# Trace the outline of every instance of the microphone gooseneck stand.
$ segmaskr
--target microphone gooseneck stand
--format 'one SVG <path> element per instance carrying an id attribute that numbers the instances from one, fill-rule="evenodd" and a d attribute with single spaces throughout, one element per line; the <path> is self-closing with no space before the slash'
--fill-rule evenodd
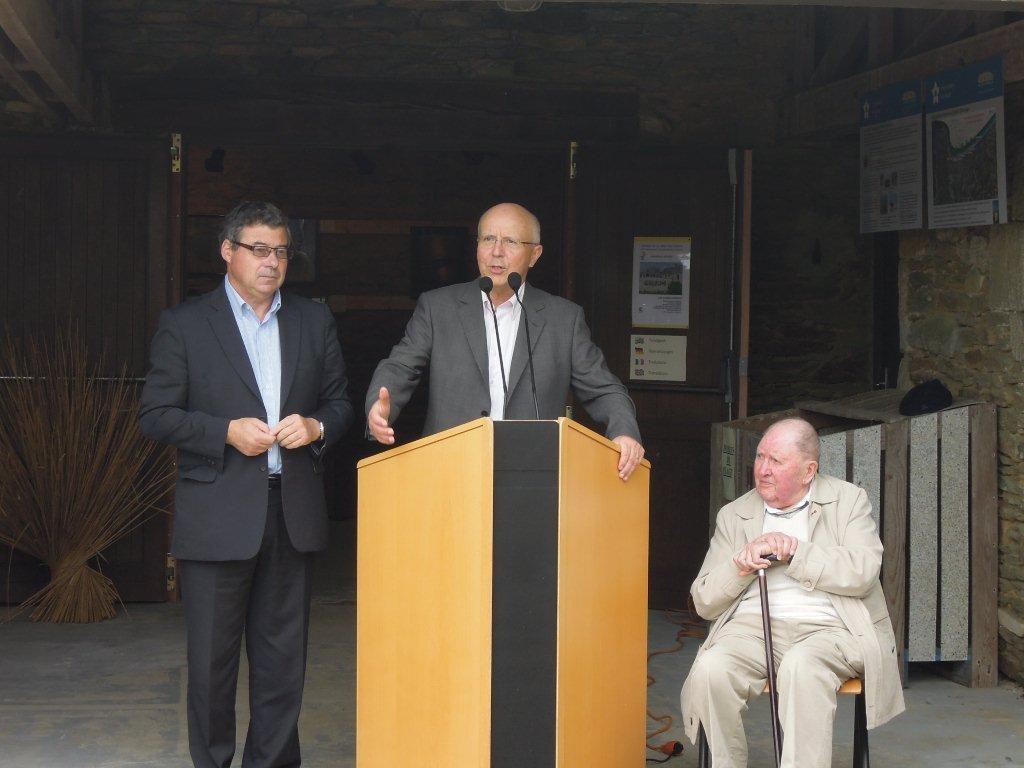
<path id="1" fill-rule="evenodd" d="M 513 290 L 514 295 L 522 310 L 524 327 L 526 331 L 526 341 L 532 393 L 536 419 L 540 421 L 539 405 L 532 352 L 532 343 L 529 326 L 529 320 L 525 309 L 525 305 L 519 295 L 519 289 L 523 281 L 522 276 L 516 272 L 511 272 L 508 276 L 508 284 Z"/>
<path id="2" fill-rule="evenodd" d="M 503 358 L 500 339 L 500 334 L 495 309 L 489 293 L 493 290 L 493 280 L 488 277 L 484 276 L 478 279 L 478 287 L 484 293 L 491 312 L 494 325 L 502 384 L 504 396 L 502 414 L 503 419 L 507 417 L 508 399 L 508 387 L 503 362 Z M 491 416 L 493 417 L 493 405 Z"/>

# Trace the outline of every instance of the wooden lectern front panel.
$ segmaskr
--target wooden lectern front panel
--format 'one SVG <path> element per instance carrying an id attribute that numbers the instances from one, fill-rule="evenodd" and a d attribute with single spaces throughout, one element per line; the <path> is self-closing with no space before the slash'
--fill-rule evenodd
<path id="1" fill-rule="evenodd" d="M 359 464 L 359 514 L 357 620 L 357 767 L 378 768 L 394 763 L 394 744 L 407 745 L 415 768 L 626 768 L 645 764 L 648 502 L 649 464 L 645 463 L 626 484 L 616 476 L 617 450 L 610 442 L 567 420 L 493 422 L 480 420 L 365 460 Z"/>
<path id="2" fill-rule="evenodd" d="M 558 626 L 558 768 L 619 768 L 644 765 L 646 749 L 648 517 L 650 463 L 644 462 L 627 482 L 619 480 L 616 469 L 618 457 L 608 441 L 574 423 L 562 419 L 559 517 Z"/>
<path id="3" fill-rule="evenodd" d="M 405 446 L 361 463 L 359 473 L 357 608 L 357 765 L 361 768 L 393 766 L 398 744 L 411 755 L 409 764 L 424 768 L 486 768 L 490 762 L 493 424 L 483 420 Z"/>

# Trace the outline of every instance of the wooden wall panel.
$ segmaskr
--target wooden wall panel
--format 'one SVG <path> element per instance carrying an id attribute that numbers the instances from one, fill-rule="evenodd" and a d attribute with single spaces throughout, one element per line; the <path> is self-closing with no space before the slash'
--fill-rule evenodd
<path id="1" fill-rule="evenodd" d="M 140 382 L 146 370 L 148 344 L 158 312 L 175 301 L 165 276 L 170 267 L 167 243 L 167 167 L 165 142 L 145 139 L 66 137 L 5 137 L 0 144 L 0 268 L 0 331 L 21 338 L 34 333 L 50 334 L 56 327 L 78 327 L 94 360 L 105 354 L 104 374 L 117 376 L 125 366 L 128 376 Z M 113 577 L 124 600 L 164 600 L 163 572 L 167 538 L 167 517 L 160 515 L 107 552 L 103 571 Z M 0 600 L 20 601 L 46 581 L 45 567 L 34 560 L 0 549 Z"/>
<path id="2" fill-rule="evenodd" d="M 11 205 L 12 171 L 13 160 L 9 158 L 0 156 L 0 243 L 4 243 L 7 250 L 12 248 L 13 233 L 9 213 Z M 9 304 L 8 296 L 13 278 L 13 269 L 8 269 L 4 280 L 0 281 L 0 317 L 6 317 Z"/>
<path id="3" fill-rule="evenodd" d="M 155 201 L 151 178 L 155 173 L 160 181 L 157 190 L 167 187 L 161 147 L 150 141 L 8 139 L 0 150 L 0 232 L 4 233 L 5 248 L 0 256 L 5 285 L 0 290 L 0 320 L 5 330 L 17 334 L 52 330 L 55 324 L 77 324 L 93 355 L 108 354 L 106 370 L 113 375 L 125 363 L 131 376 L 143 376 L 150 331 L 148 317 L 167 305 L 170 297 L 150 291 L 148 280 L 151 271 L 167 269 L 165 234 L 149 237 L 151 207 L 166 218 L 166 191 Z"/>

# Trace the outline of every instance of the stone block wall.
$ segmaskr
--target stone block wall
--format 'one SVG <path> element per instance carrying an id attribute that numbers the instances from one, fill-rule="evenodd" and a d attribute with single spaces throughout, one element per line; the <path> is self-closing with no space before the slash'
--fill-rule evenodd
<path id="1" fill-rule="evenodd" d="M 998 405 L 999 509 L 1000 526 L 999 547 L 1000 670 L 1015 680 L 1024 680 L 1024 639 L 1018 633 L 1024 620 L 1024 362 L 1024 104 L 1024 87 L 1012 86 L 1006 99 L 1008 189 L 1011 221 L 1007 225 L 903 233 L 900 238 L 900 319 L 904 353 L 900 384 L 906 386 L 939 377 L 955 395 L 983 399 Z"/>

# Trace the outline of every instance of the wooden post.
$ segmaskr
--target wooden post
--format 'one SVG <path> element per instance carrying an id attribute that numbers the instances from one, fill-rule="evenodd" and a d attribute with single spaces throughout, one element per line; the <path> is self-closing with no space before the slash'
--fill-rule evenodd
<path id="1" fill-rule="evenodd" d="M 718 510 L 726 503 L 723 492 L 722 473 L 722 452 L 724 441 L 724 423 L 711 423 L 710 428 L 710 471 L 709 494 L 709 535 L 713 537 Z"/>
<path id="2" fill-rule="evenodd" d="M 576 182 L 577 170 L 578 142 L 570 141 L 565 170 L 565 186 L 563 220 L 563 262 L 562 266 L 563 282 L 563 295 L 571 301 L 575 301 L 576 289 L 576 251 L 577 217 Z"/>
<path id="3" fill-rule="evenodd" d="M 750 308 L 751 236 L 752 188 L 752 150 L 743 150 L 743 165 L 741 241 L 741 255 L 739 269 L 739 283 L 738 290 L 740 299 L 739 338 L 739 364 L 737 410 L 738 418 L 745 418 L 748 414 L 748 394 L 749 380 L 748 376 Z"/>
<path id="4" fill-rule="evenodd" d="M 970 407 L 971 527 L 971 637 L 969 686 L 974 687 L 994 687 L 998 682 L 998 497 L 997 414 L 995 405 L 985 404 Z"/>
<path id="5" fill-rule="evenodd" d="M 907 452 L 909 436 L 909 420 L 904 420 L 883 425 L 883 446 L 885 450 L 883 520 L 882 524 L 884 551 L 881 577 L 896 641 L 898 661 L 901 676 L 906 685 L 906 586 L 907 564 Z"/>
<path id="6" fill-rule="evenodd" d="M 175 306 L 183 300 L 185 295 L 182 268 L 184 262 L 185 224 L 185 171 L 184 144 L 181 134 L 172 134 L 168 139 L 165 151 L 159 153 L 158 161 L 164 171 L 158 177 L 166 189 L 163 208 L 152 212 L 150 217 L 160 220 L 161 228 L 156 231 L 151 225 L 151 232 L 160 231 L 163 242 L 154 243 L 152 247 L 162 249 L 162 259 L 158 264 L 155 259 L 150 263 L 151 283 L 154 287 L 150 324 L 150 335 L 154 334 L 159 313 L 164 308 Z M 169 554 L 174 528 L 174 516 L 175 492 L 173 488 L 168 495 L 167 552 L 167 598 L 169 602 L 179 602 L 181 598 L 181 587 L 176 560 Z"/>

